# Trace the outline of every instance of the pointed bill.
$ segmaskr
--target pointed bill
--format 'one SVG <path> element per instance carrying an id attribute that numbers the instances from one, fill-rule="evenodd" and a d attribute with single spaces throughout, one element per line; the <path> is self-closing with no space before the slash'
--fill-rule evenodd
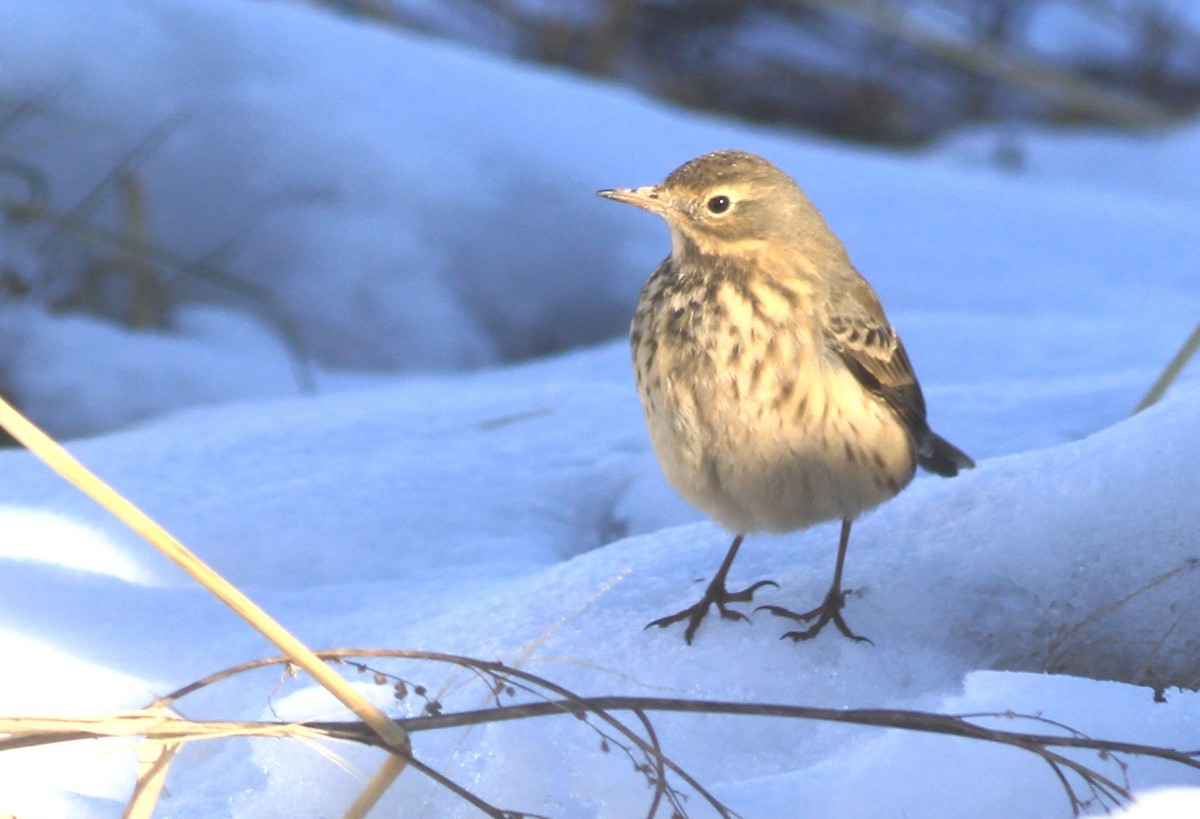
<path id="1" fill-rule="evenodd" d="M 646 186 L 635 188 L 624 188 L 600 190 L 596 193 L 601 197 L 636 206 L 654 212 L 663 212 L 668 208 L 668 204 L 661 198 L 659 186 Z"/>

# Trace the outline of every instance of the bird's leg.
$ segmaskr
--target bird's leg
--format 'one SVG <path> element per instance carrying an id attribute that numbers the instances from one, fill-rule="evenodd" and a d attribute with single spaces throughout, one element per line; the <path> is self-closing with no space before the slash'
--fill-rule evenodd
<path id="1" fill-rule="evenodd" d="M 689 621 L 684 633 L 686 642 L 690 645 L 698 628 L 711 606 L 715 605 L 723 618 L 734 620 L 749 620 L 746 615 L 726 607 L 729 602 L 749 602 L 759 588 L 769 585 L 779 587 L 776 582 L 768 580 L 759 581 L 746 588 L 736 592 L 727 591 L 725 584 L 727 577 L 745 535 L 739 533 L 734 539 L 721 565 L 708 586 L 702 598 L 696 604 L 674 614 L 653 621 L 646 626 L 647 629 L 654 626 L 665 627 L 684 620 Z"/>
<path id="2" fill-rule="evenodd" d="M 842 590 L 841 585 L 844 564 L 852 521 L 848 519 L 843 519 L 833 581 L 822 604 L 807 612 L 799 613 L 777 606 L 759 606 L 757 610 L 764 609 L 773 614 L 800 622 L 814 621 L 811 626 L 802 631 L 788 631 L 781 638 L 791 638 L 795 643 L 813 638 L 831 621 L 844 636 L 855 641 L 871 643 L 869 639 L 853 633 L 846 624 L 841 613 L 848 592 Z"/>

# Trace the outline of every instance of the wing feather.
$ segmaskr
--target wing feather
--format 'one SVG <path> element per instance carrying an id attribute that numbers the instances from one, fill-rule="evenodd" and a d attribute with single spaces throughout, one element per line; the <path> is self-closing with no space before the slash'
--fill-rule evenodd
<path id="1" fill-rule="evenodd" d="M 894 329 L 888 323 L 876 296 L 864 280 L 859 279 L 860 285 L 835 303 L 825 329 L 825 342 L 863 386 L 887 405 L 909 432 L 916 445 L 918 462 L 923 467 L 943 476 L 953 476 L 961 469 L 975 466 L 972 459 L 932 431 L 928 424 L 924 397 L 905 349 Z"/>
<path id="2" fill-rule="evenodd" d="M 926 405 L 910 361 L 901 341 L 881 313 L 878 318 L 871 317 L 865 310 L 858 315 L 832 315 L 826 327 L 825 340 L 830 349 L 836 353 L 851 372 L 868 391 L 878 396 L 896 415 L 912 433 L 915 440 L 921 441 L 929 429 L 926 419 Z"/>

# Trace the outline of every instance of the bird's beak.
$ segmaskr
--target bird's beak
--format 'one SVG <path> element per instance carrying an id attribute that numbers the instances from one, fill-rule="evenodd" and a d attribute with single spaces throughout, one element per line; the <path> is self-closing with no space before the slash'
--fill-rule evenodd
<path id="1" fill-rule="evenodd" d="M 637 188 L 622 188 L 601 190 L 597 192 L 599 196 L 616 201 L 633 205 L 657 213 L 664 212 L 668 207 L 668 203 L 661 198 L 659 186 L 646 186 Z"/>

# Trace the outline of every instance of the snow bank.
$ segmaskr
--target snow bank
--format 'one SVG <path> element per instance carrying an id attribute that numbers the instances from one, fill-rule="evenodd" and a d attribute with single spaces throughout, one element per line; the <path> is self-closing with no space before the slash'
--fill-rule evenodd
<path id="1" fill-rule="evenodd" d="M 1159 407 L 1125 417 L 1200 315 L 1200 220 L 1182 181 L 1200 156 L 1195 129 L 1153 141 L 1094 140 L 1087 164 L 1066 165 L 1070 144 L 1031 134 L 1029 173 L 1009 176 L 974 163 L 967 142 L 919 158 L 841 148 L 657 107 L 625 92 L 329 16 L 305 5 L 228 0 L 115 0 L 101 14 L 81 3 L 8 4 L 0 18 L 0 99 L 45 101 L 0 147 L 50 172 L 57 203 L 69 206 L 158 123 L 176 123 L 162 147 L 141 167 L 156 240 L 194 259 L 229 245 L 231 272 L 274 291 L 314 354 L 317 394 L 302 394 L 280 335 L 243 302 L 192 282 L 170 332 L 124 332 L 100 320 L 8 306 L 0 314 L 5 380 L 29 413 L 58 433 L 95 436 L 71 445 L 79 456 L 314 646 L 385 646 L 453 651 L 516 663 L 585 693 L 632 693 L 804 704 L 1039 714 L 1097 736 L 1194 748 L 1200 705 L 1192 691 L 1200 681 L 1196 517 L 1200 391 L 1194 366 Z M 876 645 L 851 644 L 831 633 L 801 646 L 777 639 L 788 625 L 758 613 L 751 624 L 707 621 L 689 648 L 677 629 L 643 631 L 644 623 L 693 602 L 730 541 L 666 488 L 647 444 L 622 339 L 546 358 L 540 353 L 623 333 L 638 285 L 667 247 L 661 224 L 595 199 L 595 188 L 654 182 L 685 158 L 726 145 L 762 152 L 798 176 L 880 292 L 921 374 L 935 427 L 981 462 L 952 481 L 927 477 L 855 526 L 847 569 L 848 621 Z M 134 707 L 222 667 L 272 652 L 258 637 L 26 453 L 0 453 L 0 648 L 7 661 L 0 713 L 97 713 Z M 818 815 L 1002 817 L 1064 815 L 1068 806 L 1052 773 L 1028 756 L 951 740 L 814 723 L 661 715 L 653 718 L 666 751 L 745 817 L 788 815 L 799 801 Z M 569 719 L 419 737 L 421 758 L 501 806 L 561 817 L 626 816 L 646 808 L 649 795 L 624 758 Z M 343 768 L 307 745 L 230 741 L 187 750 L 172 769 L 165 816 L 337 816 L 378 760 L 369 752 L 337 746 Z M 0 814 L 115 817 L 133 781 L 132 757 L 120 743 L 0 754 Z M 759 602 L 812 606 L 827 586 L 837 538 L 835 526 L 747 541 L 730 582 L 776 579 Z M 187 698 L 186 714 L 199 718 L 336 717 L 342 712 L 312 686 L 265 673 Z M 1131 787 L 1152 792 L 1134 815 L 1162 817 L 1193 802 L 1200 777 L 1179 767 L 1128 760 Z M 1 262 L 24 274 L 77 271 L 72 252 L 39 257 L 32 232 L 0 224 Z M 383 813 L 471 816 L 463 803 L 407 773 Z M 465 677 L 428 665 L 407 669 L 452 707 L 480 705 L 484 694 Z"/>

